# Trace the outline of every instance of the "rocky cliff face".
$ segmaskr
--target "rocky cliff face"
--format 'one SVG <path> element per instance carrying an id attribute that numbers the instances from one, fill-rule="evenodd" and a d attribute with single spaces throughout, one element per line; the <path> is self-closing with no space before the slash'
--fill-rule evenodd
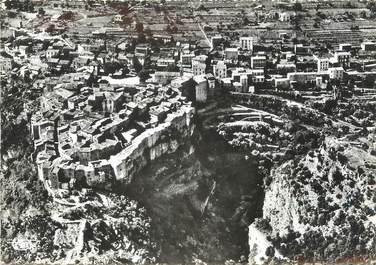
<path id="1" fill-rule="evenodd" d="M 293 161 L 286 162 L 271 172 L 272 182 L 266 186 L 263 210 L 263 219 L 258 220 L 250 226 L 249 232 L 251 255 L 251 260 L 260 263 L 272 257 L 309 261 L 332 260 L 346 260 L 350 258 L 363 258 L 375 255 L 376 242 L 375 238 L 376 232 L 375 212 L 376 208 L 375 178 L 376 174 L 376 157 L 371 155 L 366 151 L 356 146 L 342 142 L 332 137 L 326 139 L 325 143 L 318 149 L 310 151 L 307 155 Z M 263 235 L 264 241 L 259 240 L 258 232 Z"/>
<path id="2" fill-rule="evenodd" d="M 172 263 L 191 262 L 196 259 L 200 259 L 206 262 L 223 262 L 227 259 L 238 259 L 243 255 L 244 259 L 248 255 L 246 231 L 248 225 L 258 212 L 256 198 L 261 198 L 257 184 L 261 184 L 255 165 L 242 154 L 228 147 L 221 137 L 214 133 L 203 134 L 201 130 L 196 130 L 193 136 L 186 140 L 186 144 L 181 146 L 173 153 L 164 155 L 150 163 L 135 176 L 134 180 L 124 192 L 140 202 L 145 207 L 151 218 L 151 226 L 153 238 L 159 247 L 158 256 L 160 261 Z"/>
<path id="3" fill-rule="evenodd" d="M 194 112 L 194 108 L 190 106 L 184 106 L 177 113 L 169 114 L 165 122 L 160 124 L 156 128 L 151 128 L 142 133 L 133 140 L 131 145 L 127 147 L 117 154 L 110 157 L 109 161 L 114 171 L 115 177 L 117 180 L 123 183 L 128 184 L 132 181 L 133 177 L 149 163 L 162 156 L 175 152 L 188 138 L 192 136 L 194 129 L 194 125 L 192 121 L 192 117 Z"/>

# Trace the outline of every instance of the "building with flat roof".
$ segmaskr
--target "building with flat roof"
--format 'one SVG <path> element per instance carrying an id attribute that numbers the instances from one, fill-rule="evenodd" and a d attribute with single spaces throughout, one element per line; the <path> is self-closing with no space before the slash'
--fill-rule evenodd
<path id="1" fill-rule="evenodd" d="M 339 44 L 339 50 L 342 51 L 350 51 L 352 48 L 352 44 L 348 43 L 343 43 Z"/>
<path id="2" fill-rule="evenodd" d="M 317 64 L 317 70 L 319 73 L 327 71 L 329 67 L 330 63 L 330 61 L 329 56 L 318 56 L 314 55 L 314 59 L 316 60 Z"/>
<path id="3" fill-rule="evenodd" d="M 240 47 L 240 48 L 244 50 L 253 51 L 253 37 L 240 37 L 239 41 Z"/>
<path id="4" fill-rule="evenodd" d="M 215 36 L 211 37 L 211 46 L 213 49 L 217 47 L 222 41 L 223 40 L 222 36 Z"/>
<path id="5" fill-rule="evenodd" d="M 251 59 L 251 68 L 255 69 L 256 68 L 264 68 L 266 65 L 266 56 L 260 55 L 256 55 L 258 56 L 252 56 Z"/>
<path id="6" fill-rule="evenodd" d="M 206 70 L 206 64 L 207 56 L 205 55 L 199 55 L 201 56 L 197 56 L 193 58 L 192 59 L 192 71 L 193 75 L 201 75 L 205 74 Z"/>
<path id="7" fill-rule="evenodd" d="M 335 51 L 333 57 L 332 56 L 331 61 L 333 64 L 337 64 L 340 66 L 344 67 L 348 67 L 350 64 L 351 53 L 346 51 Z"/>
<path id="8" fill-rule="evenodd" d="M 336 79 L 340 80 L 343 79 L 344 72 L 344 68 L 342 67 L 330 67 L 328 70 L 329 75 L 330 79 Z"/>
<path id="9" fill-rule="evenodd" d="M 225 57 L 227 60 L 236 61 L 238 60 L 238 56 L 239 52 L 238 53 L 238 48 L 226 48 L 225 51 Z"/>
<path id="10" fill-rule="evenodd" d="M 220 79 L 228 77 L 227 76 L 227 67 L 224 61 L 218 61 L 217 63 L 213 65 L 213 73 L 216 78 L 220 78 Z"/>
<path id="11" fill-rule="evenodd" d="M 361 45 L 361 49 L 364 51 L 376 51 L 376 43 L 374 42 L 366 41 L 368 42 L 362 42 Z"/>

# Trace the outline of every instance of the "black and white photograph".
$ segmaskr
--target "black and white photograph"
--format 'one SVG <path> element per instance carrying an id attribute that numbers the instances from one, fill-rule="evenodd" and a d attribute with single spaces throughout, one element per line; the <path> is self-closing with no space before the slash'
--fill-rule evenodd
<path id="1" fill-rule="evenodd" d="M 79 265 L 196 265 L 376 264 L 376 0 L 0 0 L 0 264 Z"/>

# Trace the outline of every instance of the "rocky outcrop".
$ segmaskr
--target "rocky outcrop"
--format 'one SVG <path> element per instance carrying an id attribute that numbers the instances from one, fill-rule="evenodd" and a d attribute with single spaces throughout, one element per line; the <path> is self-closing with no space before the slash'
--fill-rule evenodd
<path id="1" fill-rule="evenodd" d="M 272 182 L 266 187 L 263 211 L 263 219 L 257 221 L 249 227 L 251 255 L 253 247 L 266 252 L 263 253 L 258 252 L 251 256 L 251 260 L 260 263 L 272 257 L 278 257 L 279 254 L 286 258 L 293 260 L 311 261 L 344 260 L 351 258 L 360 258 L 371 257 L 375 255 L 376 243 L 375 237 L 376 233 L 375 215 L 376 205 L 375 181 L 376 167 L 376 158 L 361 148 L 344 143 L 334 138 L 329 137 L 319 149 L 310 151 L 307 155 L 293 161 L 286 162 L 271 172 Z M 255 234 L 262 233 L 267 241 L 259 240 Z M 269 247 L 267 252 L 265 241 Z"/>
<path id="2" fill-rule="evenodd" d="M 187 138 L 193 134 L 194 126 L 191 119 L 193 115 L 194 109 L 189 106 L 184 106 L 181 110 L 168 116 L 165 122 L 154 128 L 149 129 L 142 133 L 133 140 L 131 145 L 115 155 L 110 157 L 109 161 L 113 169 L 116 179 L 124 183 L 130 183 L 134 175 L 147 165 L 151 161 L 155 160 L 163 155 L 170 154 L 176 151 L 180 145 L 183 145 Z"/>

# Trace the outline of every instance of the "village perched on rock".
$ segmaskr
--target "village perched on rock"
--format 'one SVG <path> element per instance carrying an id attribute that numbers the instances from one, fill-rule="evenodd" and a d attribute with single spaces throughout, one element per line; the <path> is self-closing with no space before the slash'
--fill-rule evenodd
<path id="1" fill-rule="evenodd" d="M 1 261 L 5 264 L 271 264 L 299 263 L 342 264 L 373 264 L 376 260 L 376 2 L 372 0 L 189 0 L 1 0 L 0 4 L 1 172 Z"/>

